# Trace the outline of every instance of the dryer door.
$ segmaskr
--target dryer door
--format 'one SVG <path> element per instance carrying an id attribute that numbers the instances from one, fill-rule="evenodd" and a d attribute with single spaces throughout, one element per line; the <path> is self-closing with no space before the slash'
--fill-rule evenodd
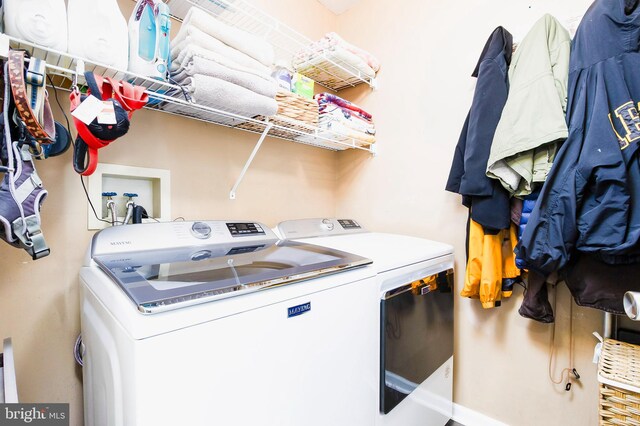
<path id="1" fill-rule="evenodd" d="M 406 277 L 409 281 L 399 282 L 397 287 L 387 290 L 382 294 L 381 309 L 380 413 L 388 414 L 453 356 L 453 268 L 436 273 L 430 272 L 421 276 L 413 274 Z M 422 406 L 428 406 L 438 399 L 447 399 L 447 395 L 436 395 L 443 398 L 428 397 L 431 390 L 425 389 L 426 400 L 418 403 Z"/>

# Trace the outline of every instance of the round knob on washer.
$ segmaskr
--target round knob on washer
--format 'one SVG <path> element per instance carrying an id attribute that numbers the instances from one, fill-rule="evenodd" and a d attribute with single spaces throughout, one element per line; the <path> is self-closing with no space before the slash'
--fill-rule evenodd
<path id="1" fill-rule="evenodd" d="M 210 237 L 212 231 L 210 226 L 204 222 L 196 222 L 192 225 L 191 230 L 191 232 L 194 237 L 201 239 L 206 239 Z"/>
<path id="2" fill-rule="evenodd" d="M 326 230 L 331 231 L 334 229 L 334 223 L 329 219 L 323 219 L 322 222 L 323 226 Z"/>
<path id="3" fill-rule="evenodd" d="M 201 250 L 191 255 L 191 260 L 194 261 L 199 261 L 208 259 L 212 256 L 212 252 L 209 250 Z"/>

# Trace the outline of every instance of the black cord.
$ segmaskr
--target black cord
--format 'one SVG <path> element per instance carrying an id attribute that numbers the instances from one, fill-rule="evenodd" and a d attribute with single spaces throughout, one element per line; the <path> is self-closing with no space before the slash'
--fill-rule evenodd
<path id="1" fill-rule="evenodd" d="M 54 97 L 59 108 L 62 113 L 66 123 L 66 129 L 70 137 L 71 137 L 70 127 L 70 123 L 68 117 L 65 112 L 64 108 L 62 106 L 58 97 L 57 87 L 53 82 L 50 75 L 47 75 L 47 78 L 51 87 L 54 89 Z M 74 138 L 71 138 L 71 142 L 75 145 L 73 139 Z"/>
<path id="2" fill-rule="evenodd" d="M 183 85 L 182 85 L 169 76 L 168 78 L 169 82 L 173 84 L 178 86 L 182 92 L 183 96 L 184 96 L 186 101 L 189 102 L 193 101 L 192 100 L 191 97 L 186 90 Z"/>
<path id="3" fill-rule="evenodd" d="M 86 196 L 88 202 L 93 212 L 96 219 L 102 222 L 104 222 L 113 225 L 118 223 L 122 224 L 122 222 L 118 222 L 112 223 L 111 221 L 105 220 L 99 217 L 98 216 L 95 208 L 90 198 L 85 184 L 82 175 L 80 175 L 80 180 Z"/>

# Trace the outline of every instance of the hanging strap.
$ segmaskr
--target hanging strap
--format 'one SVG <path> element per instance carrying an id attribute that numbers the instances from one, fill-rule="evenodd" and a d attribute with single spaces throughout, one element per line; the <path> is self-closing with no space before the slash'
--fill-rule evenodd
<path id="1" fill-rule="evenodd" d="M 34 261 L 47 256 L 50 254 L 50 250 L 44 238 L 41 228 L 40 220 L 35 214 L 24 218 L 19 218 L 14 221 L 12 225 L 12 229 L 14 233 L 18 238 L 23 249 L 29 253 Z"/>
<path id="2" fill-rule="evenodd" d="M 33 111 L 31 100 L 26 85 L 24 69 L 24 64 L 25 52 L 17 50 L 10 50 L 8 59 L 9 71 L 9 77 L 12 95 L 15 103 L 17 112 L 24 123 L 28 131 L 36 141 L 42 144 L 49 144 L 54 142 L 55 138 L 55 124 L 50 106 L 44 89 L 45 73 L 37 71 L 42 67 L 42 64 L 34 65 L 33 72 L 29 75 L 29 79 L 35 83 L 29 83 L 31 90 L 36 92 L 34 99 L 36 105 L 38 96 L 42 96 L 42 120 L 39 122 L 37 112 Z M 37 94 L 38 91 L 43 91 L 42 95 Z M 41 81 L 40 87 L 36 84 Z"/>
<path id="3" fill-rule="evenodd" d="M 73 116 L 72 116 L 78 135 L 74 149 L 73 164 L 74 170 L 78 173 L 84 176 L 88 176 L 94 173 L 97 167 L 98 161 L 98 149 L 102 148 L 110 144 L 114 140 L 102 140 L 93 135 L 85 123 Z M 71 112 L 81 103 L 82 97 L 80 91 L 73 91 L 70 96 Z M 91 93 L 95 96 L 94 92 Z"/>
<path id="4" fill-rule="evenodd" d="M 109 77 L 105 77 L 106 80 L 111 88 L 114 98 L 119 101 L 122 106 L 128 113 L 130 119 L 134 111 L 141 109 L 148 103 L 149 97 L 147 93 L 145 93 L 146 88 L 142 86 L 134 86 L 127 82 L 115 80 Z"/>
<path id="5" fill-rule="evenodd" d="M 110 98 L 110 92 L 108 89 L 107 91 L 103 90 L 103 80 L 101 76 L 93 74 L 93 73 L 88 71 L 83 74 L 88 88 L 87 94 L 95 97 L 102 100 L 106 100 Z"/>
<path id="6" fill-rule="evenodd" d="M 12 246 L 20 247 L 26 250 L 34 260 L 47 256 L 50 252 L 42 234 L 40 216 L 40 208 L 47 194 L 37 173 L 31 153 L 29 144 L 22 144 L 18 141 L 12 141 L 11 132 L 12 126 L 23 126 L 23 122 L 14 123 L 9 117 L 13 115 L 13 107 L 10 102 L 9 65 L 6 64 L 4 73 L 5 87 L 2 118 L 3 122 L 3 133 L 0 147 L 6 154 L 6 171 L 0 186 L 0 237 Z"/>
<path id="7" fill-rule="evenodd" d="M 46 62 L 37 58 L 30 58 L 29 65 L 26 73 L 25 82 L 26 82 L 27 98 L 38 122 L 43 122 L 44 111 L 45 91 L 44 87 L 46 78 Z"/>
<path id="8" fill-rule="evenodd" d="M 105 101 L 112 98 L 118 101 L 124 110 L 128 112 L 129 118 L 131 118 L 133 111 L 141 109 L 147 104 L 149 98 L 145 87 L 141 86 L 135 86 L 125 81 L 114 80 L 113 78 L 96 75 L 90 72 L 85 72 L 85 78 L 89 91 L 87 92 Z"/>

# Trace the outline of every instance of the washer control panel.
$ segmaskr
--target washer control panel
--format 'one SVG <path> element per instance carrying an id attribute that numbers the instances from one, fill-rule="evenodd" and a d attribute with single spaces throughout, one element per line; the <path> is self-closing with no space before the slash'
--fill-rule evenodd
<path id="1" fill-rule="evenodd" d="M 295 239 L 327 236 L 334 235 L 341 235 L 368 232 L 356 220 L 350 219 L 322 218 L 314 219 L 302 219 L 286 221 L 279 223 L 277 229 L 280 238 L 289 239 Z"/>
<path id="2" fill-rule="evenodd" d="M 261 235 L 265 235 L 264 231 L 260 224 L 254 223 L 226 223 L 227 227 L 232 236 L 236 237 L 245 236 Z"/>
<path id="3" fill-rule="evenodd" d="M 233 246 L 239 244 L 257 246 L 274 242 L 278 240 L 277 235 L 265 225 L 258 222 L 241 221 L 204 220 L 200 221 L 181 221 L 153 223 L 105 228 L 94 235 L 91 246 L 90 256 L 109 254 L 145 251 L 150 250 L 174 250 L 188 247 L 194 254 L 194 260 L 206 259 L 209 253 L 200 250 L 211 250 L 219 245 L 225 253 Z M 86 265 L 92 259 L 86 258 Z"/>

